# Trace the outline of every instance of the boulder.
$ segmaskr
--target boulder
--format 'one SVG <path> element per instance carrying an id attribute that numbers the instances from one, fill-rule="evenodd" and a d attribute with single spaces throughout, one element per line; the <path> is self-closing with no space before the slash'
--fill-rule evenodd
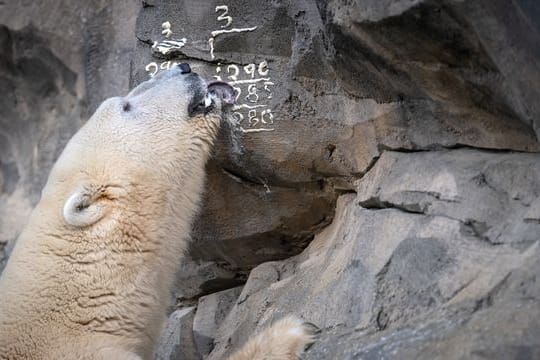
<path id="1" fill-rule="evenodd" d="M 169 317 L 164 326 L 154 357 L 155 360 L 184 359 L 191 359 L 195 360 L 201 358 L 197 351 L 193 336 L 193 322 L 195 311 L 195 307 L 189 307 L 174 311 Z"/>
<path id="2" fill-rule="evenodd" d="M 463 224 L 464 230 L 469 232 L 494 245 L 507 243 L 516 247 L 529 246 L 539 239 L 540 227 L 540 188 L 538 166 L 540 156 L 536 154 L 506 154 L 464 150 L 444 152 L 424 152 L 411 155 L 388 152 L 383 154 L 372 171 L 358 182 L 358 199 L 361 205 L 368 208 L 398 208 L 404 211 L 432 216 L 440 216 L 458 220 Z"/>
<path id="3" fill-rule="evenodd" d="M 192 306 L 197 305 L 201 296 L 218 293 L 222 290 L 234 288 L 236 286 L 244 284 L 247 278 L 247 272 L 241 272 L 233 271 L 221 263 L 210 261 L 201 261 L 193 260 L 190 256 L 181 260 L 180 268 L 177 274 L 174 295 L 177 300 L 178 305 L 187 306 Z"/>
<path id="4" fill-rule="evenodd" d="M 309 1 L 208 3 L 204 5 L 155 1 L 140 10 L 136 27 L 137 41 L 131 79 L 137 83 L 179 62 L 189 61 L 197 72 L 231 82 L 237 88 L 238 99 L 229 123 L 222 131 L 214 158 L 208 168 L 209 183 L 202 214 L 195 228 L 192 254 L 197 259 L 226 262 L 231 269 L 248 270 L 257 264 L 296 255 L 333 217 L 337 193 L 353 189 L 353 181 L 367 172 L 384 150 L 414 151 L 464 147 L 532 152 L 539 151 L 536 105 L 526 99 L 536 98 L 540 76 L 536 46 L 538 36 L 534 5 L 524 1 L 509 5 L 502 1 L 477 5 L 472 2 L 438 1 L 337 1 L 323 2 Z M 522 22 L 505 21 L 502 14 L 509 14 Z M 495 39 L 490 30 L 495 26 L 502 35 Z"/>
<path id="5" fill-rule="evenodd" d="M 213 350 L 215 337 L 217 330 L 234 304 L 235 304 L 241 292 L 242 287 L 236 287 L 201 297 L 198 302 L 197 311 L 194 319 L 193 326 L 194 339 L 200 354 L 205 357 Z"/>
<path id="6" fill-rule="evenodd" d="M 344 194 L 338 200 L 336 214 L 332 224 L 320 233 L 300 255 L 283 261 L 265 263 L 253 269 L 234 307 L 218 330 L 214 350 L 208 359 L 220 359 L 242 343 L 249 335 L 288 313 L 295 313 L 323 328 L 321 340 L 312 347 L 306 359 L 386 358 L 398 355 L 402 358 L 470 358 L 479 352 L 505 358 L 513 354 L 537 354 L 540 346 L 535 336 L 540 326 L 538 319 L 540 289 L 534 280 L 540 267 L 532 264 L 539 255 L 540 222 L 531 218 L 540 189 L 540 164 L 538 155 L 499 153 L 474 150 L 454 150 L 410 153 L 385 151 L 372 169 L 357 184 L 357 194 Z M 488 209 L 497 211 L 486 217 Z M 497 330 L 508 321 L 504 331 Z M 454 346 L 461 352 L 454 353 Z"/>

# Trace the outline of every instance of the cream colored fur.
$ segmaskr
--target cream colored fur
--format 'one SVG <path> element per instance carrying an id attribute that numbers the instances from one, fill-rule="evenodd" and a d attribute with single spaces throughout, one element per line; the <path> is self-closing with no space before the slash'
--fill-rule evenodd
<path id="1" fill-rule="evenodd" d="M 278 321 L 251 339 L 229 358 L 229 360 L 249 360 L 253 359 L 262 360 L 297 360 L 308 344 L 312 344 L 316 339 L 316 335 L 319 330 L 313 325 L 294 317 L 287 317 Z"/>
<path id="2" fill-rule="evenodd" d="M 52 170 L 41 197 L 18 241 L 0 280 L 0 359 L 150 359 L 164 319 L 177 266 L 186 248 L 193 219 L 197 211 L 204 184 L 205 166 L 221 121 L 220 100 L 215 98 L 215 109 L 206 115 L 190 117 L 187 110 L 195 88 L 207 87 L 198 76 L 190 81 L 176 69 L 161 73 L 152 80 L 142 84 L 125 97 L 112 98 L 104 102 L 92 117 L 70 141 Z M 265 342 L 257 339 L 250 347 L 249 354 L 264 354 Z M 302 341 L 293 342 L 294 354 Z M 248 359 L 238 354 L 235 359 Z"/>

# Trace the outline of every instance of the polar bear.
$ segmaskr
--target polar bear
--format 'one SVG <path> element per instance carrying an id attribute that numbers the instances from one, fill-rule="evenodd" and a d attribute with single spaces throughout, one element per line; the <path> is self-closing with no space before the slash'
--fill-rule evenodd
<path id="1" fill-rule="evenodd" d="M 107 99 L 69 142 L 51 171 L 40 200 L 18 240 L 0 280 L 0 359 L 150 359 L 164 320 L 177 265 L 187 246 L 191 225 L 198 208 L 204 185 L 205 166 L 222 119 L 222 106 L 233 102 L 233 90 L 228 84 L 220 82 L 207 83 L 186 64 L 181 64 L 141 84 L 124 97 Z M 250 341 L 232 357 L 236 360 L 253 359 L 294 359 L 314 338 L 313 328 L 294 318 L 284 318 Z"/>

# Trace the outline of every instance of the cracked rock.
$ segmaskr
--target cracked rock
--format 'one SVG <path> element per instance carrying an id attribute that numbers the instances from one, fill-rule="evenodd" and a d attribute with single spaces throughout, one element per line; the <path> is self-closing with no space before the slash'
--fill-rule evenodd
<path id="1" fill-rule="evenodd" d="M 514 353 L 536 354 L 539 343 L 533 336 L 540 328 L 538 320 L 529 319 L 525 313 L 537 314 L 540 294 L 535 279 L 539 269 L 535 262 L 540 253 L 538 242 L 527 242 L 518 247 L 512 243 L 494 244 L 464 230 L 463 221 L 441 214 L 428 214 L 405 211 L 398 206 L 367 208 L 360 206 L 361 193 L 339 196 L 334 222 L 319 234 L 300 255 L 283 261 L 266 263 L 253 270 L 238 300 L 217 331 L 214 349 L 208 359 L 220 359 L 230 353 L 251 334 L 286 314 L 293 313 L 310 320 L 323 329 L 321 340 L 310 349 L 304 359 L 353 359 L 359 356 L 379 358 L 397 356 L 407 359 L 447 358 L 458 347 L 462 358 L 469 358 L 478 352 L 494 353 L 493 348 L 499 349 L 501 359 Z M 417 185 L 431 179 L 418 171 L 408 178 L 398 172 L 394 175 L 401 179 L 402 188 L 418 189 Z M 501 210 L 508 216 L 504 222 L 510 227 L 521 220 L 511 214 L 516 210 L 508 207 Z M 399 160 L 414 165 L 420 154 L 398 154 Z M 437 155 L 450 158 L 464 156 L 468 151 L 458 150 Z M 383 157 L 371 171 L 375 174 L 393 154 Z M 492 199 L 480 197 L 475 199 L 478 207 L 487 206 Z M 488 154 L 493 162 L 504 160 L 506 155 Z M 502 331 L 498 331 L 509 319 L 516 319 Z M 500 191 L 497 199 L 502 200 L 507 195 Z M 463 206 L 457 202 L 451 202 L 455 207 Z"/>
<path id="2" fill-rule="evenodd" d="M 538 154 L 500 153 L 488 152 L 469 149 L 451 151 L 407 153 L 384 152 L 372 170 L 357 183 L 358 200 L 361 205 L 368 208 L 393 208 L 433 216 L 444 216 L 462 222 L 464 232 L 494 244 L 510 243 L 516 246 L 533 243 L 539 239 L 540 227 L 538 220 L 538 199 L 540 195 L 540 163 Z"/>

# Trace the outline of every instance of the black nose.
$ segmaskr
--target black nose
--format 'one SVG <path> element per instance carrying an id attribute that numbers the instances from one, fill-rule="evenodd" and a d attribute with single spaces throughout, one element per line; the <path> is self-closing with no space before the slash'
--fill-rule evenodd
<path id="1" fill-rule="evenodd" d="M 189 64 L 187 63 L 182 63 L 178 64 L 178 66 L 180 69 L 182 74 L 187 74 L 191 72 L 191 69 Z"/>

